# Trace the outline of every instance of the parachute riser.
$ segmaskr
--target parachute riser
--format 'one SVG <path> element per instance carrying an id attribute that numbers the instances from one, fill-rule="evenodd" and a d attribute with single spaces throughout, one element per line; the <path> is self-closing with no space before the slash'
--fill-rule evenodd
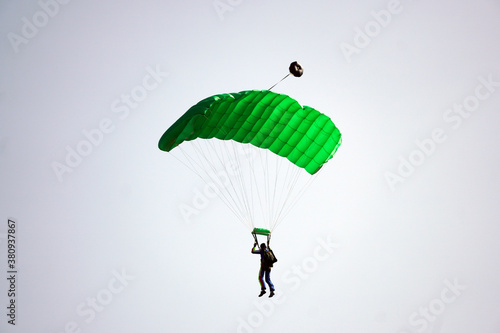
<path id="1" fill-rule="evenodd" d="M 253 238 L 254 236 L 255 244 L 259 245 L 258 242 L 258 241 L 257 237 L 255 233 L 252 233 Z"/>

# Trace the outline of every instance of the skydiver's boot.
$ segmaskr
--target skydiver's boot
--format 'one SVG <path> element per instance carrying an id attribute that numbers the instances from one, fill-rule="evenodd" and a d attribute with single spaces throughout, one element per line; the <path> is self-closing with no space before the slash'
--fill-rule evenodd
<path id="1" fill-rule="evenodd" d="M 266 292 L 266 290 L 264 289 L 262 289 L 258 297 L 259 297 L 263 296 Z M 272 294 L 272 291 L 271 292 Z"/>
<path id="2" fill-rule="evenodd" d="M 274 290 L 271 290 L 269 297 L 269 298 L 274 296 L 275 295 Z"/>

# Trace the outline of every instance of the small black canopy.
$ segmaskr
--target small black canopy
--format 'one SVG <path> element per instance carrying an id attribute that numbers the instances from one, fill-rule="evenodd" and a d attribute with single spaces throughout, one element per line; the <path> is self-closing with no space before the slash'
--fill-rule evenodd
<path id="1" fill-rule="evenodd" d="M 291 63 L 289 69 L 290 72 L 293 76 L 298 77 L 302 76 L 303 72 L 303 68 L 302 67 L 297 61 L 295 61 Z"/>

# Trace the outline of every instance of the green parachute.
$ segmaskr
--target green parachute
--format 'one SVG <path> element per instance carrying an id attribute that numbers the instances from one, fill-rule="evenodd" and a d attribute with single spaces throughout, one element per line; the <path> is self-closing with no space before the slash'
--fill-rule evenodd
<path id="1" fill-rule="evenodd" d="M 242 222 L 251 230 L 265 230 L 272 231 L 289 211 L 308 184 L 326 162 L 333 157 L 341 143 L 341 133 L 329 117 L 310 107 L 301 105 L 291 97 L 266 90 L 251 90 L 235 93 L 218 94 L 204 99 L 192 107 L 163 134 L 158 145 L 161 150 L 169 152 L 180 151 L 180 160 L 204 179 L 211 193 L 216 193 Z M 255 229 L 257 225 L 264 225 L 267 229 Z"/>
<path id="2" fill-rule="evenodd" d="M 228 94 L 220 94 L 209 97 L 201 101 L 192 107 L 166 131 L 159 141 L 159 148 L 168 152 L 185 141 L 216 138 L 222 140 L 232 140 L 242 143 L 249 143 L 257 147 L 267 149 L 276 154 L 287 159 L 299 167 L 303 168 L 310 174 L 316 173 L 334 154 L 341 143 L 341 133 L 329 117 L 310 107 L 301 107 L 297 101 L 286 95 L 275 93 L 267 90 L 263 91 L 254 90 Z"/>

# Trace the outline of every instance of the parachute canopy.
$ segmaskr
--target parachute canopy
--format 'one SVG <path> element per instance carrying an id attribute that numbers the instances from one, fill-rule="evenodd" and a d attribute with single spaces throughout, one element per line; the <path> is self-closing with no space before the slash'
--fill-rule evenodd
<path id="1" fill-rule="evenodd" d="M 297 166 L 304 169 L 311 175 L 316 173 L 335 153 L 341 142 L 341 133 L 329 117 L 310 107 L 301 105 L 291 97 L 266 90 L 250 90 L 237 93 L 218 94 L 207 98 L 194 105 L 165 132 L 159 142 L 159 149 L 166 151 L 170 151 L 184 142 L 199 139 L 208 139 L 233 140 L 240 143 L 249 143 L 260 148 L 267 149 L 276 154 L 287 159 Z"/>

